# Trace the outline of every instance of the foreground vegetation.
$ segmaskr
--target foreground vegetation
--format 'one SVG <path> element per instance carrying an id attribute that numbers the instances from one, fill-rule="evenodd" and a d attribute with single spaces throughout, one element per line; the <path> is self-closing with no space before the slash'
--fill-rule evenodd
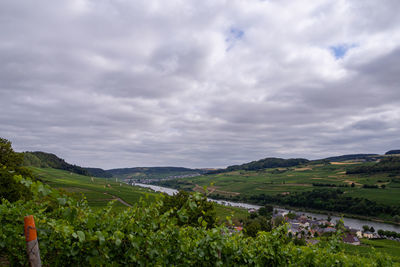
<path id="1" fill-rule="evenodd" d="M 347 253 L 353 255 L 360 255 L 364 257 L 368 257 L 372 250 L 379 252 L 385 253 L 391 256 L 396 263 L 400 265 L 400 243 L 396 241 L 384 239 L 361 239 L 361 246 L 356 246 L 348 244 L 344 244 L 344 248 Z"/>
<path id="2" fill-rule="evenodd" d="M 17 182 L 21 183 L 32 192 L 33 198 L 28 201 L 20 200 L 12 203 L 4 199 L 0 207 L 0 246 L 3 256 L 13 266 L 27 264 L 23 231 L 23 216 L 30 214 L 35 215 L 42 260 L 45 266 L 88 265 L 97 266 L 144 265 L 166 265 L 185 266 L 189 265 L 206 266 L 264 265 L 273 266 L 393 266 L 392 260 L 381 253 L 373 253 L 369 258 L 344 254 L 338 238 L 334 236 L 329 241 L 310 246 L 297 246 L 288 235 L 283 225 L 269 232 L 261 232 L 254 238 L 235 233 L 231 234 L 225 226 L 217 226 L 204 214 L 209 214 L 210 209 L 205 206 L 206 201 L 205 197 L 197 193 L 175 202 L 161 199 L 151 203 L 141 201 L 120 213 L 113 213 L 111 205 L 93 212 L 85 200 L 77 200 L 67 196 L 39 182 L 24 179 L 20 176 L 16 176 Z M 197 214 L 196 218 L 190 216 Z"/>

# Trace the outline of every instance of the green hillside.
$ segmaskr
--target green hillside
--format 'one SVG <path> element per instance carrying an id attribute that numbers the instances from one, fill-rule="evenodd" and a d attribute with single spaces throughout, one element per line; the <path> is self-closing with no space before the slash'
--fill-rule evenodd
<path id="1" fill-rule="evenodd" d="M 63 170 L 83 175 L 89 175 L 88 171 L 81 167 L 67 163 L 65 160 L 60 158 L 54 154 L 43 152 L 38 151 L 34 152 L 24 152 L 22 153 L 24 157 L 24 163 L 23 161 L 24 166 L 30 166 L 44 168 L 51 168 Z"/>
<path id="2" fill-rule="evenodd" d="M 43 181 L 52 187 L 62 189 L 70 193 L 74 193 L 75 197 L 80 198 L 84 195 L 87 199 L 91 207 L 105 207 L 110 200 L 119 198 L 124 202 L 130 205 L 132 205 L 138 201 L 141 197 L 144 198 L 154 199 L 156 194 L 147 189 L 138 187 L 133 187 L 120 182 L 114 178 L 108 179 L 85 176 L 66 171 L 49 168 L 44 168 L 30 167 L 35 176 L 39 177 Z M 127 206 L 120 201 L 115 205 L 122 207 Z"/>

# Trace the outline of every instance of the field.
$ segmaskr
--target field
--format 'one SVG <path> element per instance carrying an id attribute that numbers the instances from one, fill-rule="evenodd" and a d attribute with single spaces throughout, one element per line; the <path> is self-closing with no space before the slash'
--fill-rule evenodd
<path id="1" fill-rule="evenodd" d="M 375 240 L 361 239 L 361 246 L 356 246 L 348 244 L 344 244 L 344 248 L 347 254 L 358 255 L 364 257 L 368 257 L 370 254 L 373 247 L 377 252 L 385 253 L 391 256 L 396 263 L 400 265 L 400 242 L 389 240 L 382 239 L 380 240 Z"/>
<path id="2" fill-rule="evenodd" d="M 174 186 L 179 188 L 200 191 L 203 186 L 208 186 L 208 190 L 212 192 L 212 195 L 230 196 L 243 195 L 249 196 L 254 195 L 258 195 L 263 193 L 267 195 L 286 194 L 294 192 L 310 191 L 317 188 L 341 188 L 348 196 L 368 198 L 379 203 L 391 205 L 398 205 L 400 202 L 400 183 L 394 183 L 388 174 L 358 175 L 346 175 L 346 168 L 358 165 L 354 163 L 340 163 L 342 164 L 318 165 L 311 164 L 297 167 L 267 169 L 259 171 L 237 171 L 176 180 Z M 312 183 L 342 185 L 348 185 L 348 187 L 315 187 Z M 375 189 L 363 188 L 363 184 L 372 185 L 385 185 L 385 189 L 379 188 Z M 354 183 L 354 187 L 349 186 Z"/>
<path id="3" fill-rule="evenodd" d="M 129 205 L 132 205 L 137 202 L 141 198 L 146 198 L 153 200 L 157 194 L 148 189 L 130 186 L 118 181 L 113 178 L 108 179 L 91 177 L 81 175 L 61 170 L 49 168 L 42 168 L 30 167 L 34 174 L 46 183 L 53 187 L 61 189 L 74 194 L 78 198 L 85 196 L 90 206 L 94 208 L 106 206 L 109 201 L 116 199 L 117 203 L 114 205 L 118 208 L 122 208 Z"/>

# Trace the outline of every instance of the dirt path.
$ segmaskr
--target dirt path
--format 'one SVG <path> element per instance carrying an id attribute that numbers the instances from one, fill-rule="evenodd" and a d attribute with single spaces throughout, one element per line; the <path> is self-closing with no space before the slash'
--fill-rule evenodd
<path id="1" fill-rule="evenodd" d="M 106 193 L 103 194 L 108 195 L 110 195 L 112 198 L 113 199 L 118 201 L 124 205 L 130 207 L 132 207 L 132 205 L 131 205 L 120 198 L 116 196 Z"/>

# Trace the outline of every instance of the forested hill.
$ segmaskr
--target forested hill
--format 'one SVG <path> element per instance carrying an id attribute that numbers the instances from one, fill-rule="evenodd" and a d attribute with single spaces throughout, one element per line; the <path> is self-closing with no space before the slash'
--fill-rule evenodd
<path id="1" fill-rule="evenodd" d="M 310 162 L 309 160 L 302 158 L 285 159 L 279 158 L 269 157 L 271 158 L 266 158 L 259 160 L 239 165 L 234 165 L 226 167 L 228 168 L 209 172 L 210 174 L 213 173 L 218 173 L 234 171 L 239 170 L 259 170 L 268 168 L 291 167 L 303 164 Z"/>
<path id="2" fill-rule="evenodd" d="M 90 175 L 88 171 L 81 167 L 67 163 L 65 160 L 60 158 L 53 154 L 49 153 L 42 152 L 36 151 L 38 152 L 23 152 L 24 158 L 23 166 L 31 166 L 43 168 L 52 168 L 64 170 L 75 173 L 83 175 Z"/>
<path id="3" fill-rule="evenodd" d="M 346 161 L 351 160 L 362 160 L 371 161 L 375 161 L 377 157 L 380 157 L 380 155 L 376 154 L 347 154 L 349 155 L 345 155 L 330 157 L 324 159 L 326 160 L 336 162 Z"/>

